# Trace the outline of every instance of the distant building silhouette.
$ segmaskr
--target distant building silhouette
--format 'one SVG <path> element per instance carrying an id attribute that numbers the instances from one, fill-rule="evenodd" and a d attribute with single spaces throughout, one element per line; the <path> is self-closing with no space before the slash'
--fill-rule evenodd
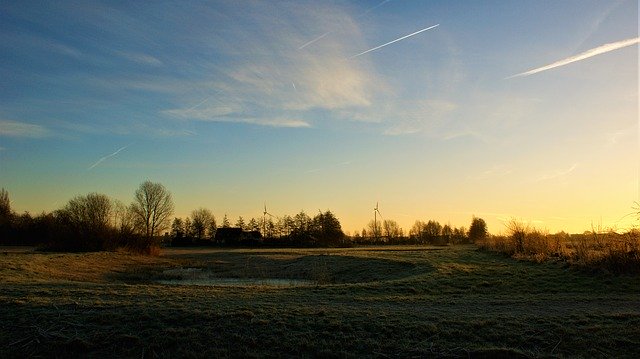
<path id="1" fill-rule="evenodd" d="M 246 231 L 241 228 L 237 227 L 230 227 L 224 228 L 225 227 L 217 229 L 215 237 L 216 242 L 221 243 L 225 245 L 236 245 L 253 244 L 261 241 L 262 237 L 261 233 L 258 231 Z"/>

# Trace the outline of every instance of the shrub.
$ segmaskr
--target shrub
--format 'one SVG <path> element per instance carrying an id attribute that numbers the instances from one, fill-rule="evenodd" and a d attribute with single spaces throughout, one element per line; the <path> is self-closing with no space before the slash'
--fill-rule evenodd
<path id="1" fill-rule="evenodd" d="M 640 273 L 640 230 L 635 229 L 623 234 L 619 234 L 613 231 L 593 231 L 571 236 L 565 233 L 551 235 L 516 220 L 512 220 L 507 223 L 508 235 L 504 236 L 492 236 L 479 245 L 483 249 L 500 252 L 516 258 L 541 262 L 545 261 L 551 258 L 557 258 L 582 268 L 589 268 L 603 270 L 610 272 L 635 274 Z"/>

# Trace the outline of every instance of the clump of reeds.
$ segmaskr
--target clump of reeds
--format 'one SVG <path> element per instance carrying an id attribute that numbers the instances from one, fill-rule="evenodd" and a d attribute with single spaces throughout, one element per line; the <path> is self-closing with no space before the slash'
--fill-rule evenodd
<path id="1" fill-rule="evenodd" d="M 506 225 L 508 234 L 499 236 L 492 236 L 480 244 L 481 248 L 506 254 L 515 258 L 542 262 L 554 258 L 581 267 L 599 269 L 616 273 L 627 273 L 631 274 L 640 273 L 640 230 L 634 229 L 621 234 L 611 230 L 604 230 L 600 228 L 582 234 L 570 235 L 565 233 L 551 234 L 537 229 L 530 225 L 516 220 L 511 220 Z"/>

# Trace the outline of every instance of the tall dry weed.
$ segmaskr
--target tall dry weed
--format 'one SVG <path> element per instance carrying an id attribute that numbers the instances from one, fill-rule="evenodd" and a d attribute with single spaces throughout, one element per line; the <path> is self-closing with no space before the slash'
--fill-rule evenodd
<path id="1" fill-rule="evenodd" d="M 506 224 L 508 232 L 507 236 L 492 236 L 479 245 L 483 249 L 504 253 L 515 258 L 530 260 L 538 262 L 546 261 L 552 258 L 563 260 L 580 267 L 598 269 L 616 273 L 640 273 L 640 229 L 634 229 L 622 234 L 600 228 L 592 228 L 592 232 L 576 235 L 570 235 L 562 233 L 552 235 L 517 220 L 512 220 Z"/>

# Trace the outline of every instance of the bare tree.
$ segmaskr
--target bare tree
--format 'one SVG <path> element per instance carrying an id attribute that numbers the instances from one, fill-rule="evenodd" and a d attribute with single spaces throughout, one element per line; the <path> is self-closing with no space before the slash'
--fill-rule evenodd
<path id="1" fill-rule="evenodd" d="M 9 197 L 8 192 L 3 188 L 1 189 L 0 190 L 0 218 L 8 218 L 11 213 L 11 206 Z"/>
<path id="2" fill-rule="evenodd" d="M 434 220 L 429 220 L 425 226 L 424 229 L 426 233 L 426 235 L 431 239 L 429 240 L 433 240 L 440 236 L 442 228 L 442 227 L 439 222 L 438 222 Z"/>
<path id="3" fill-rule="evenodd" d="M 424 243 L 426 240 L 426 228 L 425 230 L 426 225 L 427 224 L 423 222 L 418 220 L 416 220 L 409 233 L 410 237 L 416 241 L 418 243 Z"/>
<path id="4" fill-rule="evenodd" d="M 211 211 L 205 208 L 200 208 L 195 210 L 191 214 L 191 225 L 193 229 L 194 236 L 198 239 L 203 239 L 206 235 L 208 230 L 215 226 L 215 219 Z M 208 235 L 212 236 L 211 234 Z"/>
<path id="5" fill-rule="evenodd" d="M 453 237 L 454 231 L 450 224 L 447 224 L 442 227 L 441 234 L 445 243 L 450 243 Z"/>
<path id="6" fill-rule="evenodd" d="M 381 237 L 382 233 L 382 224 L 378 221 L 371 220 L 368 224 L 366 230 L 367 237 L 369 237 L 373 239 L 377 239 Z"/>
<path id="7" fill-rule="evenodd" d="M 62 211 L 70 223 L 87 232 L 94 232 L 106 229 L 110 226 L 112 212 L 111 201 L 107 195 L 95 193 L 91 193 L 85 196 L 79 196 L 75 197 L 69 201 Z"/>
<path id="8" fill-rule="evenodd" d="M 403 230 L 395 220 L 387 219 L 383 221 L 382 226 L 383 231 L 384 235 L 385 236 L 391 240 L 399 238 L 403 236 Z"/>
<path id="9" fill-rule="evenodd" d="M 131 206 L 133 212 L 135 216 L 137 227 L 148 239 L 158 235 L 169 227 L 170 218 L 174 211 L 174 207 L 171 194 L 161 183 L 143 182 L 135 193 L 135 199 Z"/>
<path id="10" fill-rule="evenodd" d="M 130 234 L 134 232 L 135 218 L 134 213 L 131 206 L 127 206 L 119 200 L 112 200 L 112 223 L 113 227 L 117 229 L 121 234 Z"/>
<path id="11" fill-rule="evenodd" d="M 0 230 L 7 227 L 11 222 L 12 220 L 11 205 L 8 193 L 3 187 L 0 191 Z"/>

